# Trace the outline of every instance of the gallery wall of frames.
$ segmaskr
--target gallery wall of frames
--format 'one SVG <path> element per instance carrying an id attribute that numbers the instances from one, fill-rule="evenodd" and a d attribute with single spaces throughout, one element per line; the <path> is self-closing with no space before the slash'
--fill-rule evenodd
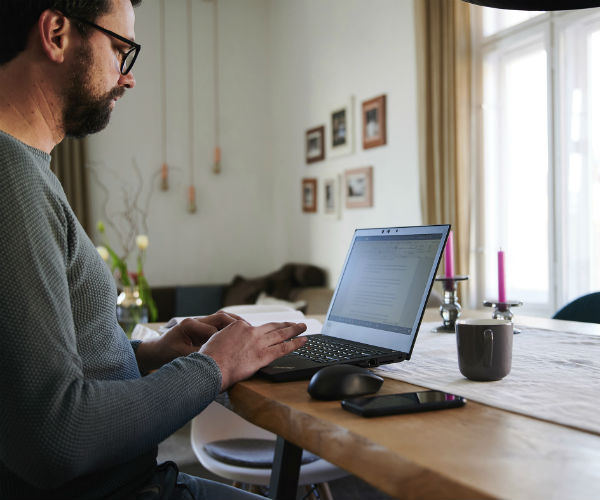
<path id="1" fill-rule="evenodd" d="M 364 100 L 360 104 L 359 116 L 361 135 L 358 141 L 354 138 L 356 109 L 356 97 L 351 95 L 342 105 L 332 108 L 324 124 L 320 124 L 307 129 L 305 135 L 305 159 L 307 167 L 307 176 L 301 179 L 301 207 L 303 212 L 314 213 L 321 211 L 327 214 L 336 214 L 340 216 L 343 209 L 366 208 L 374 206 L 373 191 L 374 166 L 370 165 L 361 165 L 338 172 L 335 168 L 334 162 L 327 161 L 342 156 L 353 155 L 358 147 L 364 150 L 387 145 L 386 120 L 386 93 Z M 314 174 L 318 168 L 326 172 L 322 182 Z"/>

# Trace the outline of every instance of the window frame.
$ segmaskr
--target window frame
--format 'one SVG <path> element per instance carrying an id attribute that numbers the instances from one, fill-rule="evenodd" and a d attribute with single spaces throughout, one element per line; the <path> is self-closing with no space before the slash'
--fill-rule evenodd
<path id="1" fill-rule="evenodd" d="M 562 143 L 566 116 L 563 100 L 567 88 L 562 80 L 566 70 L 560 66 L 563 55 L 562 36 L 568 27 L 580 23 L 586 26 L 600 26 L 600 9 L 553 12 L 546 12 L 484 38 L 482 34 L 482 7 L 471 5 L 473 69 L 472 74 L 472 142 L 471 155 L 474 173 L 471 186 L 472 206 L 472 248 L 470 258 L 474 277 L 470 289 L 469 306 L 477 308 L 486 299 L 485 246 L 485 151 L 484 118 L 483 114 L 484 100 L 483 62 L 487 54 L 524 44 L 526 40 L 542 35 L 547 52 L 547 56 L 548 179 L 548 303 L 543 305 L 526 304 L 521 313 L 536 315 L 552 315 L 566 300 L 566 250 L 563 244 L 566 233 L 562 210 L 568 194 L 561 189 L 561 183 L 565 174 L 564 149 L 569 149 L 568 142 Z"/>

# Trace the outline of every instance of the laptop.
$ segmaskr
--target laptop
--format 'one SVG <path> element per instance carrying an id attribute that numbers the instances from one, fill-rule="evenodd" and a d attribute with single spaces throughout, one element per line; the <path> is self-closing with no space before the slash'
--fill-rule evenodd
<path id="1" fill-rule="evenodd" d="M 286 381 L 307 379 L 320 369 L 331 364 L 349 364 L 371 367 L 410 359 L 411 354 L 450 228 L 449 224 L 426 226 L 359 229 L 355 231 L 340 277 L 330 304 L 321 334 L 309 335 L 307 343 L 301 348 L 272 362 L 260 370 L 260 374 L 274 381 Z"/>

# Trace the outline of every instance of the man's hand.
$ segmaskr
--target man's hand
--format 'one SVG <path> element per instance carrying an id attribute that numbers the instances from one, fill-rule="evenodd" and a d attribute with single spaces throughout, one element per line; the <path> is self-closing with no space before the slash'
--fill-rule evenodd
<path id="1" fill-rule="evenodd" d="M 304 345 L 307 339 L 298 335 L 306 330 L 306 325 L 302 323 L 268 323 L 254 328 L 242 319 L 232 323 L 211 337 L 199 351 L 213 358 L 219 366 L 222 376 L 222 391 L 226 389 L 235 383 L 252 375 L 259 369 L 265 366 L 274 360 Z"/>
<path id="2" fill-rule="evenodd" d="M 237 321 L 242 320 L 239 316 L 220 311 L 212 315 L 199 318 L 187 318 L 169 330 L 165 334 L 158 338 L 142 342 L 136 350 L 136 356 L 140 370 L 143 373 L 156 369 L 178 357 L 187 355 L 198 351 L 207 340 L 218 331 Z"/>

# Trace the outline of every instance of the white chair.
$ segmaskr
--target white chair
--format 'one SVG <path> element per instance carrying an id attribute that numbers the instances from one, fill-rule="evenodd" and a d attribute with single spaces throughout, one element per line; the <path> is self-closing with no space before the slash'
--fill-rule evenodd
<path id="1" fill-rule="evenodd" d="M 202 412 L 192 420 L 191 429 L 191 442 L 192 448 L 199 462 L 209 471 L 223 478 L 233 481 L 234 485 L 239 487 L 243 484 L 251 486 L 251 491 L 259 491 L 258 487 L 264 487 L 269 485 L 271 473 L 271 467 L 258 468 L 230 464 L 217 459 L 206 451 L 204 445 L 223 440 L 246 439 L 260 439 L 275 442 L 276 436 L 272 433 L 252 424 L 217 402 L 213 402 Z M 316 485 L 321 497 L 326 499 L 331 497 L 327 482 L 349 475 L 347 472 L 318 457 L 315 461 L 301 465 L 298 484 L 307 487 L 307 492 L 312 489 L 311 485 Z"/>

